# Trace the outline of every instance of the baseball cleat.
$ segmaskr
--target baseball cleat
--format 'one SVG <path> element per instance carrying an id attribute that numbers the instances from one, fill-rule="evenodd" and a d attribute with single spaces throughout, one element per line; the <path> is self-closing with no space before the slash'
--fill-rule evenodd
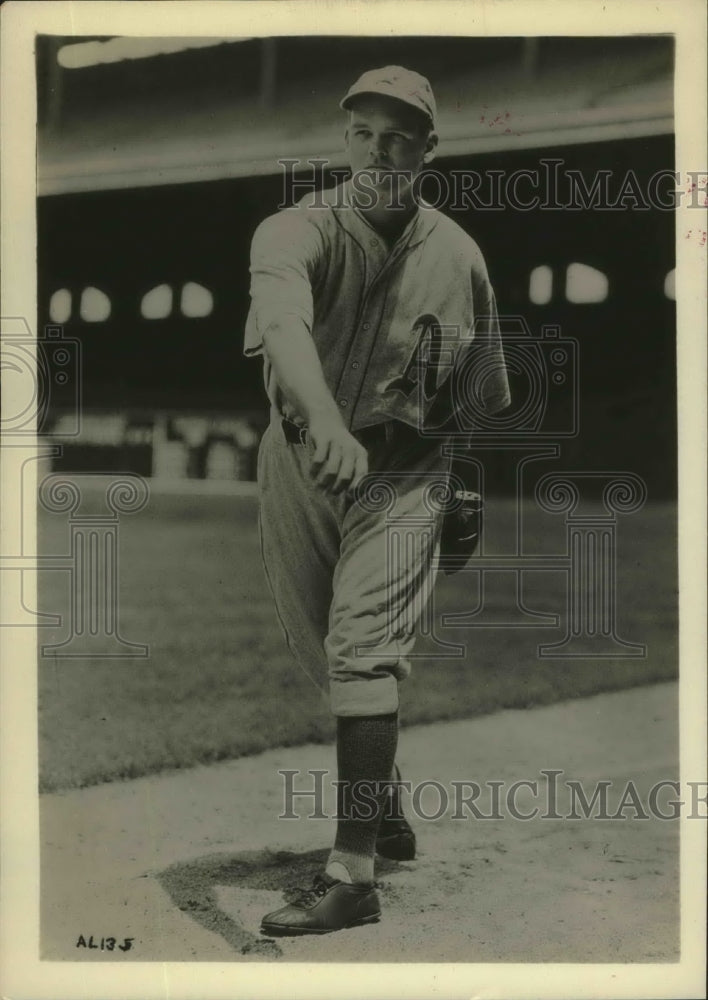
<path id="1" fill-rule="evenodd" d="M 261 924 L 261 933 L 271 936 L 294 936 L 308 934 L 322 934 L 379 921 L 380 915 L 380 905 L 374 884 L 348 884 L 332 878 L 325 873 L 316 877 L 311 889 L 303 890 L 297 900 L 265 916 Z"/>
<path id="2" fill-rule="evenodd" d="M 385 806 L 376 841 L 376 854 L 391 860 L 405 861 L 414 860 L 416 853 L 416 838 L 413 830 L 403 814 L 400 797 L 400 788 L 393 786 L 390 791 L 390 797 Z M 395 776 L 397 781 L 401 781 L 400 769 L 395 764 Z"/>

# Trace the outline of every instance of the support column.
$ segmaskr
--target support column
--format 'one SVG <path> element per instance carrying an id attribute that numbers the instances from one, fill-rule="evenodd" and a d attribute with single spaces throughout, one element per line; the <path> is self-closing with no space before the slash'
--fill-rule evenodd
<path id="1" fill-rule="evenodd" d="M 617 635 L 617 553 L 616 542 L 617 514 L 631 513 L 641 508 L 646 498 L 646 489 L 642 480 L 633 474 L 583 473 L 570 472 L 543 477 L 537 487 L 537 500 L 546 511 L 566 513 L 566 540 L 569 563 L 567 571 L 566 633 L 561 642 L 539 646 L 539 655 L 543 657 L 621 658 L 646 656 L 646 645 L 625 641 Z M 605 480 L 602 492 L 603 514 L 576 513 L 583 499 L 576 481 L 584 482 Z"/>
<path id="2" fill-rule="evenodd" d="M 105 489 L 105 501 L 110 513 L 98 515 L 78 514 L 81 501 L 81 491 L 75 482 L 51 475 L 40 486 L 40 500 L 47 509 L 54 512 L 70 511 L 71 539 L 71 552 L 69 568 L 71 575 L 71 610 L 69 618 L 70 636 L 62 642 L 42 645 L 42 655 L 60 658 L 121 658 L 148 657 L 148 645 L 127 641 L 121 637 L 119 625 L 119 584 L 118 523 L 120 513 L 133 513 L 143 508 L 148 500 L 147 484 L 138 476 L 113 480 Z"/>

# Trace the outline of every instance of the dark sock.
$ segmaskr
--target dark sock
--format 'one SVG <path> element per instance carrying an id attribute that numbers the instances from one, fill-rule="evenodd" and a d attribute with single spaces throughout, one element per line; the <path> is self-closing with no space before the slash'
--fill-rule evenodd
<path id="1" fill-rule="evenodd" d="M 381 818 L 383 820 L 399 821 L 404 819 L 402 800 L 402 790 L 398 783 L 401 779 L 398 770 L 395 765 L 391 777 L 391 784 L 388 789 L 384 802 Z"/>
<path id="2" fill-rule="evenodd" d="M 346 718 L 337 718 L 337 757 L 339 782 L 337 799 L 338 813 L 336 841 L 327 866 L 328 873 L 337 875 L 337 865 L 343 865 L 353 882 L 373 882 L 375 845 L 380 819 L 387 795 L 387 785 L 391 777 L 397 747 L 398 727 L 397 712 L 390 715 Z"/>

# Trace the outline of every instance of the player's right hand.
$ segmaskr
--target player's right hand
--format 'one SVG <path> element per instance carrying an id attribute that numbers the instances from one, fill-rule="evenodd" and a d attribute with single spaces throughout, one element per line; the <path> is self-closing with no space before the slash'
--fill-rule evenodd
<path id="1" fill-rule="evenodd" d="M 352 491 L 358 483 L 368 472 L 368 455 L 366 450 L 344 425 L 328 418 L 310 420 L 308 432 L 314 447 L 311 463 L 311 472 L 317 485 L 330 494 L 337 495 L 345 491 Z"/>

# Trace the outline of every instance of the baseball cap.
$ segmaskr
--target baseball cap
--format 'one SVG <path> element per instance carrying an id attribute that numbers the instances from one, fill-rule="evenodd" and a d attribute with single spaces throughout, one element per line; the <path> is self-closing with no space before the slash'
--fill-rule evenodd
<path id="1" fill-rule="evenodd" d="M 354 97 L 365 94 L 379 94 L 399 100 L 425 114 L 434 126 L 436 111 L 436 103 L 429 81 L 418 73 L 400 66 L 388 66 L 365 72 L 351 87 L 340 103 L 342 109 L 348 110 Z"/>

